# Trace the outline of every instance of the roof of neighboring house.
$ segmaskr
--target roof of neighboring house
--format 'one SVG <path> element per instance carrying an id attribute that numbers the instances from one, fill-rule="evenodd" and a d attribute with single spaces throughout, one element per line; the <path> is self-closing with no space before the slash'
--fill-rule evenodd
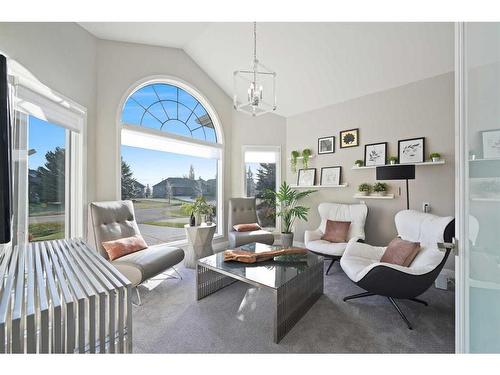
<path id="1" fill-rule="evenodd" d="M 167 181 L 172 187 L 189 187 L 194 188 L 197 182 L 197 180 L 193 180 L 188 178 L 182 177 L 170 177 L 152 186 L 154 187 L 152 188 L 161 186 L 166 185 Z M 205 183 L 205 181 L 201 180 L 202 183 Z"/>
<path id="2" fill-rule="evenodd" d="M 144 187 L 146 186 L 137 181 L 134 181 L 134 184 L 135 186 L 140 188 L 142 189 L 146 188 Z"/>

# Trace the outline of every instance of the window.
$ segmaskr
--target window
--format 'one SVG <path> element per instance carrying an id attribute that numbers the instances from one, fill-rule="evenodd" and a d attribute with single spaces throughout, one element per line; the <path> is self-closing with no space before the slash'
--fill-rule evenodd
<path id="1" fill-rule="evenodd" d="M 85 110 L 52 92 L 37 85 L 27 86 L 17 84 L 12 86 L 15 118 L 13 143 L 14 169 L 14 232 L 17 236 L 14 240 L 14 244 L 82 236 L 83 232 L 82 163 L 83 135 L 85 119 Z M 40 92 L 50 92 L 50 98 Z"/>
<path id="2" fill-rule="evenodd" d="M 222 208 L 222 182 L 220 177 L 222 168 L 222 147 L 214 113 L 200 95 L 190 88 L 178 82 L 156 82 L 147 84 L 135 90 L 125 101 L 121 115 L 121 198 L 133 200 L 137 223 L 142 234 L 148 244 L 157 244 L 186 240 L 184 225 L 189 224 L 189 216 L 183 209 L 182 204 L 192 202 L 201 195 L 214 207 L 214 216 L 201 219 L 212 220 L 218 224 L 218 234 L 223 234 L 219 219 Z"/>
<path id="3" fill-rule="evenodd" d="M 280 186 L 280 148 L 277 146 L 243 146 L 244 174 L 244 188 L 245 196 L 250 197 L 256 197 L 257 213 L 260 224 L 268 230 L 274 230 L 277 226 L 276 220 L 274 216 L 275 212 L 275 206 L 267 203 L 262 199 L 266 189 L 275 190 Z"/>

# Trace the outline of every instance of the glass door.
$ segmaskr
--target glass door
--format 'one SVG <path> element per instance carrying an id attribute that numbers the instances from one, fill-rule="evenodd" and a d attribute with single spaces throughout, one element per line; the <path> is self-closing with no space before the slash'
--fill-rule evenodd
<path id="1" fill-rule="evenodd" d="M 457 305 L 457 352 L 500 353 L 500 347 L 500 184 L 500 23 L 466 23 L 457 25 L 456 34 L 457 38 L 456 79 L 457 105 L 456 110 L 457 130 L 457 218 L 459 242 Z"/>

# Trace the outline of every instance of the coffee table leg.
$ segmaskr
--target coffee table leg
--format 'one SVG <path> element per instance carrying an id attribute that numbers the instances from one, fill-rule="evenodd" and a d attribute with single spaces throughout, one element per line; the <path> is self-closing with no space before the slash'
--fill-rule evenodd
<path id="1" fill-rule="evenodd" d="M 308 269 L 309 270 L 300 274 L 279 288 L 274 291 L 275 304 L 274 342 L 278 343 L 293 327 L 319 298 L 323 293 L 323 263 L 319 262 L 318 264 Z"/>
<path id="2" fill-rule="evenodd" d="M 196 296 L 197 300 L 199 300 L 237 281 L 237 280 L 197 264 L 196 269 Z"/>

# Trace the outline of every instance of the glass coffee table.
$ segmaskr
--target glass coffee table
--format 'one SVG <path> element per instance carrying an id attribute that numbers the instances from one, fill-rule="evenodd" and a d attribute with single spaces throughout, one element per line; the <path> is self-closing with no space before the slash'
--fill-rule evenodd
<path id="1" fill-rule="evenodd" d="M 250 285 L 271 290 L 273 294 L 275 310 L 274 315 L 274 342 L 278 343 L 292 328 L 318 299 L 323 293 L 323 257 L 309 252 L 303 257 L 291 257 L 285 261 L 268 261 L 250 264 L 235 262 L 224 262 L 224 251 L 198 260 L 196 276 L 196 296 L 198 301 L 237 281 L 241 281 Z M 259 243 L 253 243 L 239 247 L 239 249 L 254 252 L 260 252 L 282 248 L 279 246 L 272 246 Z"/>

